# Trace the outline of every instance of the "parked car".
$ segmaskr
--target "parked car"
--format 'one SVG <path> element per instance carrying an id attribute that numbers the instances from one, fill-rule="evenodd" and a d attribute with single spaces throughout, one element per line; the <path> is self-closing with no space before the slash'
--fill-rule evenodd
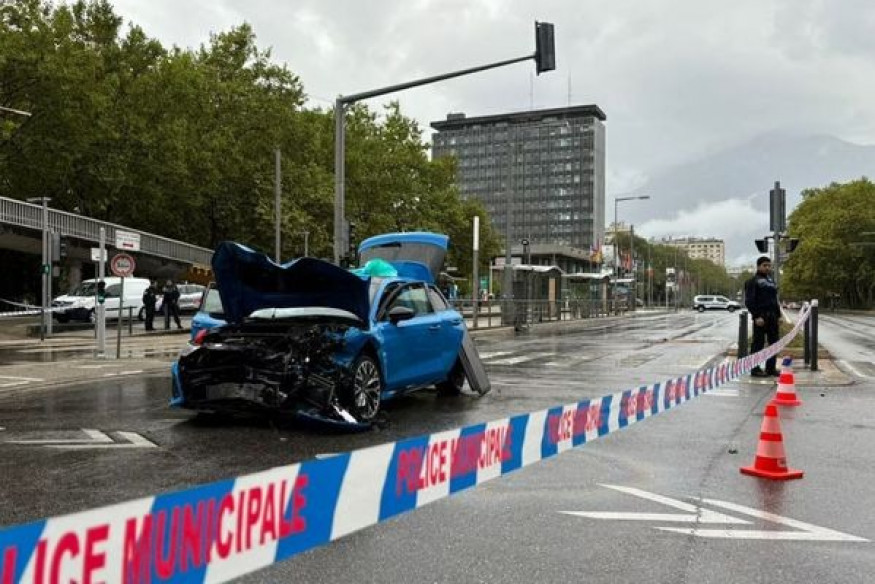
<path id="1" fill-rule="evenodd" d="M 203 295 L 205 290 L 205 286 L 196 284 L 178 284 L 178 288 L 180 292 L 179 307 L 181 313 L 197 312 L 199 310 Z M 163 287 L 159 285 L 157 293 L 156 312 L 156 316 L 162 314 L 163 300 Z M 138 314 L 138 319 L 142 322 L 145 318 L 145 309 L 141 308 Z"/>
<path id="2" fill-rule="evenodd" d="M 197 338 L 199 333 L 203 330 L 208 330 L 222 326 L 226 324 L 224 317 L 224 310 L 219 292 L 214 282 L 208 285 L 203 291 L 202 298 L 199 303 L 199 309 L 192 318 L 190 330 L 192 343 Z"/>
<path id="3" fill-rule="evenodd" d="M 385 400 L 433 385 L 442 393 L 457 394 L 465 382 L 472 350 L 462 344 L 467 332 L 461 314 L 451 308 L 434 283 L 447 252 L 448 236 L 429 233 L 403 233 L 378 236 L 364 241 L 359 249 L 364 268 L 352 272 L 318 259 L 306 257 L 281 265 L 240 244 L 225 242 L 214 252 L 213 267 L 227 325 L 201 330 L 172 367 L 172 406 L 210 412 L 255 411 L 291 412 L 302 417 L 345 424 L 368 424 L 374 420 Z"/>
<path id="4" fill-rule="evenodd" d="M 742 307 L 738 302 L 729 299 L 724 296 L 704 295 L 694 296 L 693 308 L 701 312 L 714 309 L 725 310 L 732 312 Z"/>
<path id="5" fill-rule="evenodd" d="M 55 298 L 52 303 L 55 317 L 60 324 L 75 320 L 95 323 L 97 279 L 89 279 L 83 281 L 72 289 L 66 294 Z M 124 301 L 122 307 L 123 317 L 127 315 L 130 308 L 133 314 L 138 314 L 143 305 L 142 298 L 143 293 L 149 285 L 149 280 L 144 278 L 129 277 L 124 279 Z M 105 285 L 105 314 L 107 319 L 118 319 L 122 289 L 121 278 L 112 276 L 103 278 Z"/>

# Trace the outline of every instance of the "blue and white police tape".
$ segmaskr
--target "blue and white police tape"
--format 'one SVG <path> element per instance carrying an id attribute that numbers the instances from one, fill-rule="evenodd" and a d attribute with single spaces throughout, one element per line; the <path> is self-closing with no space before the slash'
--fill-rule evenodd
<path id="1" fill-rule="evenodd" d="M 553 456 L 673 408 L 739 376 L 783 350 L 809 316 L 804 310 L 792 332 L 775 345 L 753 355 L 659 383 L 571 404 L 349 452 L 169 493 L 0 530 L 0 584 L 59 582 L 223 582 L 266 567 L 343 536 Z"/>
<path id="2" fill-rule="evenodd" d="M 13 306 L 22 307 L 25 309 L 24 310 L 0 312 L 0 318 L 4 317 L 25 316 L 39 315 L 43 313 L 42 307 L 23 303 L 16 302 L 0 298 L 0 302 Z M 43 312 L 51 313 L 66 310 L 66 308 L 53 308 L 49 307 Z"/>

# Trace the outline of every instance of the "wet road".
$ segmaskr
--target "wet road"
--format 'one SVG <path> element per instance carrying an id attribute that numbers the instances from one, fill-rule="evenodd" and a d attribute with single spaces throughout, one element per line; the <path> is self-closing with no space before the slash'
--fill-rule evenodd
<path id="1" fill-rule="evenodd" d="M 875 424 L 860 412 L 873 411 L 875 384 L 863 377 L 847 388 L 799 388 L 805 407 L 784 423 L 790 464 L 806 470 L 806 479 L 792 483 L 770 483 L 740 475 L 737 467 L 751 463 L 765 406 L 773 384 L 736 384 L 723 394 L 704 396 L 679 409 L 452 498 L 349 537 L 243 580 L 255 582 L 324 582 L 354 579 L 360 582 L 724 582 L 866 582 L 875 567 L 872 543 L 707 538 L 663 531 L 656 527 L 685 527 L 686 523 L 595 519 L 561 512 L 625 512 L 680 513 L 655 499 L 656 494 L 689 504 L 692 495 L 747 508 L 708 507 L 748 523 L 742 529 L 799 533 L 800 528 L 749 514 L 766 512 L 850 535 L 875 540 L 871 513 L 875 475 Z M 134 377 L 0 399 L 0 487 L 4 495 L 0 524 L 10 524 L 134 498 L 356 448 L 598 396 L 698 369 L 719 356 L 735 338 L 737 315 L 682 313 L 639 318 L 578 333 L 477 339 L 495 389 L 485 397 L 438 398 L 433 392 L 422 392 L 387 405 L 388 427 L 358 435 L 324 435 L 292 424 L 250 419 L 219 425 L 165 407 L 170 385 L 165 376 Z M 96 450 L 58 450 L 32 444 L 8 444 L 8 440 L 82 438 L 81 428 L 97 429 L 117 444 L 132 444 L 118 432 L 135 433 L 153 445 Z M 864 318 L 853 327 L 824 319 L 820 337 L 841 360 L 864 361 L 852 332 L 875 322 Z M 604 485 L 638 489 L 633 495 Z"/>

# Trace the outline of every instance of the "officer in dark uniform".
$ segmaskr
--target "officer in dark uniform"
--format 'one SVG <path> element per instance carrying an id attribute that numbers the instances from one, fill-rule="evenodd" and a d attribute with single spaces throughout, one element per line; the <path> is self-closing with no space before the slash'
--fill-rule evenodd
<path id="1" fill-rule="evenodd" d="M 157 302 L 157 287 L 154 280 L 150 282 L 150 286 L 145 290 L 142 298 L 144 307 L 145 317 L 145 330 L 150 331 L 154 330 L 153 321 L 154 323 L 155 310 Z"/>
<path id="2" fill-rule="evenodd" d="M 767 339 L 769 345 L 777 343 L 779 338 L 780 307 L 778 301 L 778 288 L 771 276 L 772 265 L 769 257 L 761 256 L 757 261 L 757 273 L 745 283 L 745 304 L 753 320 L 753 340 L 750 353 L 755 353 L 763 349 Z M 758 366 L 751 371 L 751 375 L 762 377 L 780 375 L 776 369 L 776 355 L 766 361 L 766 370 L 764 371 Z"/>

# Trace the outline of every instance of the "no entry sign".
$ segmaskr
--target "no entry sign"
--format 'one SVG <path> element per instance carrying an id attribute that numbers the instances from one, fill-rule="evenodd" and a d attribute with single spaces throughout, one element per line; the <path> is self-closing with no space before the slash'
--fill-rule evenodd
<path id="1" fill-rule="evenodd" d="M 135 269 L 136 265 L 134 258 L 128 254 L 120 253 L 113 257 L 110 263 L 110 268 L 113 274 L 120 277 L 128 277 L 132 275 Z"/>

